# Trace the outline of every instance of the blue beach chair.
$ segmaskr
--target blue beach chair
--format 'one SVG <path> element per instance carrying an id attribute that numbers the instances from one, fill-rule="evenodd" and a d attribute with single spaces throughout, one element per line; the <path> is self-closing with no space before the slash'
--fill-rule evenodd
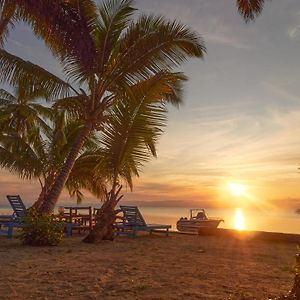
<path id="1" fill-rule="evenodd" d="M 22 218 L 26 215 L 27 211 L 25 206 L 20 196 L 18 195 L 7 195 L 7 198 L 13 210 L 13 214 L 11 215 L 1 215 L 0 218 L 0 234 L 5 234 L 9 238 L 11 238 L 13 234 L 13 231 L 15 227 L 19 228 L 23 226 L 22 223 Z M 7 229 L 2 229 L 5 228 Z"/>
<path id="2" fill-rule="evenodd" d="M 168 237 L 169 230 L 171 227 L 171 225 L 157 224 L 147 224 L 137 206 L 120 206 L 120 208 L 123 213 L 123 222 L 115 225 L 117 230 L 117 234 L 121 234 L 125 232 L 130 232 L 131 235 L 135 236 L 137 231 L 146 231 L 152 234 L 152 232 L 165 232 Z"/>
<path id="3" fill-rule="evenodd" d="M 13 210 L 14 211 L 12 215 L 0 215 L 0 235 L 7 235 L 8 238 L 12 238 L 14 228 L 21 228 L 25 226 L 22 222 L 22 218 L 26 215 L 27 211 L 26 207 L 23 202 L 20 196 L 18 195 L 7 195 L 7 198 Z M 76 224 L 65 222 L 63 225 L 65 229 L 66 235 L 67 236 L 71 236 L 72 234 L 72 230 L 73 228 Z"/>

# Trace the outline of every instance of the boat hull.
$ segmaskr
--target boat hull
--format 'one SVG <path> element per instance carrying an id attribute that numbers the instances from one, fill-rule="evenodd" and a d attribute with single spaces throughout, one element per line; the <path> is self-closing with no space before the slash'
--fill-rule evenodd
<path id="1" fill-rule="evenodd" d="M 192 220 L 182 219 L 178 221 L 176 225 L 178 231 L 183 232 L 199 233 L 209 229 L 216 229 L 222 221 L 223 220 Z"/>

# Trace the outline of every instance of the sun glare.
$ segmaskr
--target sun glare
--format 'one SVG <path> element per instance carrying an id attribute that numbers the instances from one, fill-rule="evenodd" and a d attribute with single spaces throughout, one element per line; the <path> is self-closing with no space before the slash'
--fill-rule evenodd
<path id="1" fill-rule="evenodd" d="M 249 195 L 247 193 L 247 187 L 245 185 L 237 183 L 232 182 L 228 184 L 229 189 L 234 196 L 245 196 Z"/>
<path id="2" fill-rule="evenodd" d="M 243 211 L 241 208 L 237 208 L 235 212 L 235 229 L 236 229 L 240 231 L 245 230 L 245 219 Z"/>

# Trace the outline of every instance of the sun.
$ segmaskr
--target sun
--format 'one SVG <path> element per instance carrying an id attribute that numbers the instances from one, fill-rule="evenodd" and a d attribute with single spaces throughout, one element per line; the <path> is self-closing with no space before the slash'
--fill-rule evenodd
<path id="1" fill-rule="evenodd" d="M 242 196 L 248 196 L 247 189 L 248 188 L 244 185 L 239 183 L 236 183 L 232 182 L 228 184 L 229 190 L 231 191 L 232 195 L 239 197 Z"/>

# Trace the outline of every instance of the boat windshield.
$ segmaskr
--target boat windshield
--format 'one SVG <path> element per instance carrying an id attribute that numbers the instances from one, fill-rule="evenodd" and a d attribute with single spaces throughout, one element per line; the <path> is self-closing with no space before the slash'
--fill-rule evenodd
<path id="1" fill-rule="evenodd" d="M 191 219 L 206 220 L 209 218 L 206 215 L 204 210 L 202 209 L 194 209 L 192 210 L 191 211 Z"/>

